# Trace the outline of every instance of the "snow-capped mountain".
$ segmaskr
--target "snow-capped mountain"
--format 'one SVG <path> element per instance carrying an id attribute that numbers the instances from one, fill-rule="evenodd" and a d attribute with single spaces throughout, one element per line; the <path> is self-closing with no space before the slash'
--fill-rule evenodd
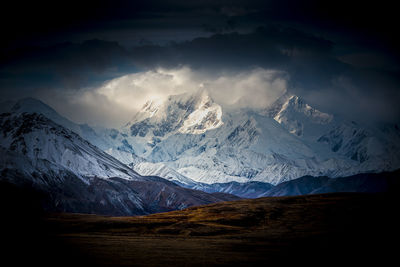
<path id="1" fill-rule="evenodd" d="M 14 113 L 20 113 L 24 111 L 39 110 L 43 115 L 46 111 L 53 120 L 67 128 L 74 129 L 84 138 L 142 175 L 153 175 L 160 176 L 186 187 L 207 190 L 205 184 L 220 183 L 219 191 L 226 192 L 222 187 L 234 181 L 242 184 L 253 181 L 269 183 L 274 185 L 307 175 L 316 176 L 341 177 L 364 172 L 378 172 L 400 168 L 400 131 L 396 125 L 385 125 L 377 127 L 369 127 L 322 112 L 312 107 L 299 97 L 286 92 L 271 105 L 263 109 L 238 109 L 230 107 L 224 107 L 215 102 L 204 89 L 198 92 L 171 96 L 163 101 L 150 101 L 125 125 L 120 129 L 109 129 L 76 124 L 62 117 L 50 108 L 45 109 L 40 101 L 29 99 L 21 100 L 13 108 Z"/>
<path id="2" fill-rule="evenodd" d="M 0 181 L 6 182 L 40 192 L 45 198 L 44 202 L 47 209 L 51 210 L 119 215 L 145 214 L 180 209 L 190 206 L 212 203 L 225 200 L 231 200 L 233 196 L 223 195 L 216 196 L 195 190 L 186 189 L 157 176 L 141 176 L 126 165 L 88 142 L 75 133 L 54 122 L 41 114 L 33 113 L 17 113 L 0 113 Z"/>
<path id="3" fill-rule="evenodd" d="M 312 107 L 303 101 L 300 97 L 287 93 L 285 93 L 279 98 L 269 107 L 265 109 L 262 113 L 278 122 L 280 124 L 291 133 L 297 136 L 306 137 L 321 135 L 321 131 L 324 131 L 325 126 L 333 121 L 334 116 L 320 111 Z"/>
<path id="4" fill-rule="evenodd" d="M 387 125 L 381 128 L 362 126 L 320 111 L 312 107 L 299 97 L 288 93 L 284 94 L 270 106 L 263 109 L 237 109 L 229 107 L 223 107 L 214 102 L 205 90 L 196 93 L 171 96 L 164 102 L 148 102 L 120 132 L 115 138 L 132 145 L 135 155 L 155 164 L 133 164 L 134 169 L 147 174 L 160 174 L 168 168 L 188 178 L 201 183 L 217 183 L 259 181 L 276 184 L 307 175 L 336 177 L 351 175 L 362 172 L 375 172 L 400 168 L 399 143 L 400 130 L 394 126 Z"/>
<path id="5" fill-rule="evenodd" d="M 0 140 L 0 146 L 6 149 L 26 156 L 31 160 L 33 167 L 37 165 L 38 161 L 45 160 L 60 167 L 69 170 L 79 177 L 97 177 L 101 178 L 118 177 L 133 180 L 141 178 L 140 175 L 108 154 L 94 146 L 70 130 L 59 125 L 50 120 L 43 115 L 35 113 L 24 113 L 15 115 L 6 113 L 1 115 L 0 120 L 2 138 Z"/>
<path id="6" fill-rule="evenodd" d="M 176 132 L 186 134 L 201 134 L 207 131 L 220 127 L 222 124 L 222 110 L 220 106 L 213 101 L 206 90 L 202 90 L 192 94 L 188 93 L 171 96 L 164 102 L 160 101 L 148 101 L 142 108 L 125 127 L 129 132 L 131 136 L 137 136 L 144 137 L 149 134 L 153 136 L 163 137 Z"/>
<path id="7" fill-rule="evenodd" d="M 327 147 L 332 153 L 328 154 L 331 158 L 335 158 L 339 155 L 351 160 L 357 162 L 356 170 L 351 173 L 364 172 L 372 172 L 397 169 L 400 165 L 400 154 L 397 152 L 400 147 L 400 132 L 397 125 L 381 125 L 373 127 L 359 124 L 353 121 L 349 121 L 319 111 L 306 104 L 300 97 L 288 94 L 284 94 L 271 108 L 267 109 L 265 113 L 272 117 L 282 125 L 286 129 L 300 138 L 305 143 L 316 151 L 319 155 L 324 153 Z"/>
<path id="8" fill-rule="evenodd" d="M 86 124 L 78 124 L 73 122 L 62 116 L 49 106 L 41 101 L 33 98 L 24 98 L 17 101 L 7 105 L 7 108 L 3 109 L 2 113 L 7 112 L 14 114 L 33 113 L 41 114 L 52 121 L 72 131 L 80 136 L 86 140 L 90 140 L 90 143 L 96 146 L 102 150 L 105 150 L 110 148 L 117 147 L 119 143 L 113 142 L 113 137 L 118 131 L 114 129 L 110 129 L 98 127 L 96 129 Z"/>

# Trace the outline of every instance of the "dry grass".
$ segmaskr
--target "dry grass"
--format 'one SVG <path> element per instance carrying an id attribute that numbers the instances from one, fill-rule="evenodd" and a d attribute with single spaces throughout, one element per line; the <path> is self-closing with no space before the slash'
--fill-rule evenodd
<path id="1" fill-rule="evenodd" d="M 60 240 L 70 248 L 76 251 L 90 263 L 107 266 L 207 266 L 214 265 L 229 266 L 247 265 L 261 265 L 275 261 L 283 262 L 292 261 L 296 262 L 320 259 L 339 262 L 346 257 L 355 261 L 366 260 L 373 254 L 381 261 L 389 259 L 390 247 L 385 245 L 394 237 L 397 221 L 393 215 L 395 209 L 394 198 L 385 195 L 345 194 L 329 194 L 323 195 L 292 197 L 268 198 L 227 202 L 191 208 L 185 210 L 135 217 L 110 217 L 76 214 L 53 214 L 46 217 L 44 224 L 47 231 L 53 239 Z"/>

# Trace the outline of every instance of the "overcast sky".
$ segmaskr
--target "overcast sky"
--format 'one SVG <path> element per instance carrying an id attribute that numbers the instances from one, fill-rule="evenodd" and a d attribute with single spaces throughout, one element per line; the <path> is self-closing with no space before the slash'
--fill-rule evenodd
<path id="1" fill-rule="evenodd" d="M 312 105 L 324 111 L 355 119 L 398 123 L 400 115 L 399 69 L 396 10 L 389 1 L 363 5 L 349 1 L 168 1 L 59 1 L 52 4 L 38 1 L 11 1 L 2 5 L 3 14 L 0 19 L 2 42 L 0 46 L 0 96 L 2 100 L 16 99 L 28 96 L 40 98 L 69 118 L 77 121 L 116 127 L 132 116 L 146 98 L 191 90 L 195 87 L 205 83 L 219 102 L 230 103 L 240 97 L 247 100 L 240 102 L 250 106 L 266 105 L 282 88 L 302 96 Z M 105 89 L 113 78 L 120 83 L 114 95 Z M 160 86 L 173 77 L 184 77 L 185 82 L 178 84 L 171 82 L 166 86 Z M 259 97 L 246 97 L 246 90 Z M 148 83 L 140 83 L 139 79 L 146 79 Z"/>

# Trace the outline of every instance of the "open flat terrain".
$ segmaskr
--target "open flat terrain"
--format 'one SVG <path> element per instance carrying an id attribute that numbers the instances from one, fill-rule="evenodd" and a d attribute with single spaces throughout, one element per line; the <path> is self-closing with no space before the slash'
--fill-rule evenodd
<path id="1" fill-rule="evenodd" d="M 13 256 L 16 261 L 24 261 L 73 266 L 85 265 L 114 266 L 233 266 L 258 266 L 276 263 L 296 263 L 305 262 L 309 265 L 351 262 L 356 264 L 375 262 L 380 264 L 388 262 L 395 257 L 398 245 L 397 237 L 399 221 L 396 217 L 398 210 L 394 195 L 342 193 L 291 197 L 263 198 L 251 200 L 240 200 L 190 208 L 185 210 L 135 217 L 107 217 L 94 215 L 72 214 L 44 214 L 33 221 L 27 219 L 26 223 L 10 225 L 7 235 L 11 237 L 9 256 L 16 252 L 18 256 Z"/>

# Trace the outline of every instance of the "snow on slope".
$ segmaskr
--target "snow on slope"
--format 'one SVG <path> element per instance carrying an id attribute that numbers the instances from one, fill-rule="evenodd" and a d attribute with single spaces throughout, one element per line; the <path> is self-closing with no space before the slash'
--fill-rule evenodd
<path id="1" fill-rule="evenodd" d="M 320 155 L 326 153 L 326 147 L 330 148 L 327 156 L 335 160 L 339 155 L 346 158 L 349 162 L 353 161 L 357 162 L 356 169 L 349 174 L 354 174 L 360 172 L 373 172 L 385 170 L 393 170 L 400 167 L 400 154 L 397 152 L 400 147 L 400 131 L 396 125 L 383 125 L 373 126 L 361 125 L 353 121 L 349 121 L 319 111 L 311 107 L 296 95 L 285 94 L 278 100 L 273 108 L 267 109 L 266 113 L 277 121 L 286 129 L 296 135 L 306 144 L 311 147 Z"/>
<path id="2" fill-rule="evenodd" d="M 15 115 L 7 113 L 0 114 L 0 133 L 2 137 L 0 140 L 0 146 L 8 150 L 24 155 L 32 161 L 33 167 L 37 164 L 39 160 L 45 160 L 62 167 L 70 171 L 80 177 L 97 177 L 102 178 L 115 177 L 119 177 L 127 179 L 140 179 L 139 175 L 131 169 L 106 153 L 100 150 L 73 132 L 53 122 L 42 115 L 35 113 L 24 113 Z"/>
<path id="3" fill-rule="evenodd" d="M 221 120 L 222 112 L 221 106 L 214 103 L 206 91 L 202 90 L 194 94 L 185 93 L 185 94 L 171 96 L 164 102 L 148 102 L 143 107 L 124 128 L 125 132 L 133 136 L 146 138 L 149 142 L 153 138 L 162 138 L 174 133 L 199 134 L 203 133 L 209 130 L 215 129 L 223 125 Z"/>
<path id="4" fill-rule="evenodd" d="M 264 110 L 263 114 L 273 119 L 286 128 L 289 132 L 298 136 L 312 136 L 319 135 L 324 128 L 324 125 L 329 124 L 335 118 L 331 115 L 320 111 L 313 108 L 306 103 L 299 97 L 286 92 L 278 99 L 275 102 L 272 106 Z"/>
<path id="5" fill-rule="evenodd" d="M 164 164 L 162 163 L 154 163 L 143 161 L 141 162 L 133 165 L 133 169 L 137 172 L 144 176 L 149 176 L 157 174 L 157 176 L 159 176 L 171 181 L 188 188 L 192 188 L 197 189 L 196 187 L 197 183 L 194 181 L 174 170 L 168 167 Z"/>
<path id="6" fill-rule="evenodd" d="M 4 110 L 3 112 L 9 112 L 14 114 L 33 113 L 41 114 L 52 121 L 78 134 L 85 139 L 90 141 L 93 144 L 103 150 L 116 145 L 110 137 L 117 130 L 100 128 L 98 132 L 87 124 L 77 124 L 60 115 L 52 108 L 41 101 L 33 98 L 23 98 L 12 105 L 8 110 Z"/>
<path id="7" fill-rule="evenodd" d="M 121 134 L 118 130 L 101 127 L 92 127 L 86 124 L 77 124 L 58 114 L 55 110 L 39 100 L 32 98 L 24 98 L 15 102 L 9 103 L 2 109 L 2 113 L 6 112 L 14 114 L 33 113 L 41 114 L 58 124 L 76 133 L 86 140 L 90 140 L 90 143 L 101 149 L 125 164 L 133 164 L 141 160 L 134 153 L 133 146 L 123 139 L 128 135 Z"/>

